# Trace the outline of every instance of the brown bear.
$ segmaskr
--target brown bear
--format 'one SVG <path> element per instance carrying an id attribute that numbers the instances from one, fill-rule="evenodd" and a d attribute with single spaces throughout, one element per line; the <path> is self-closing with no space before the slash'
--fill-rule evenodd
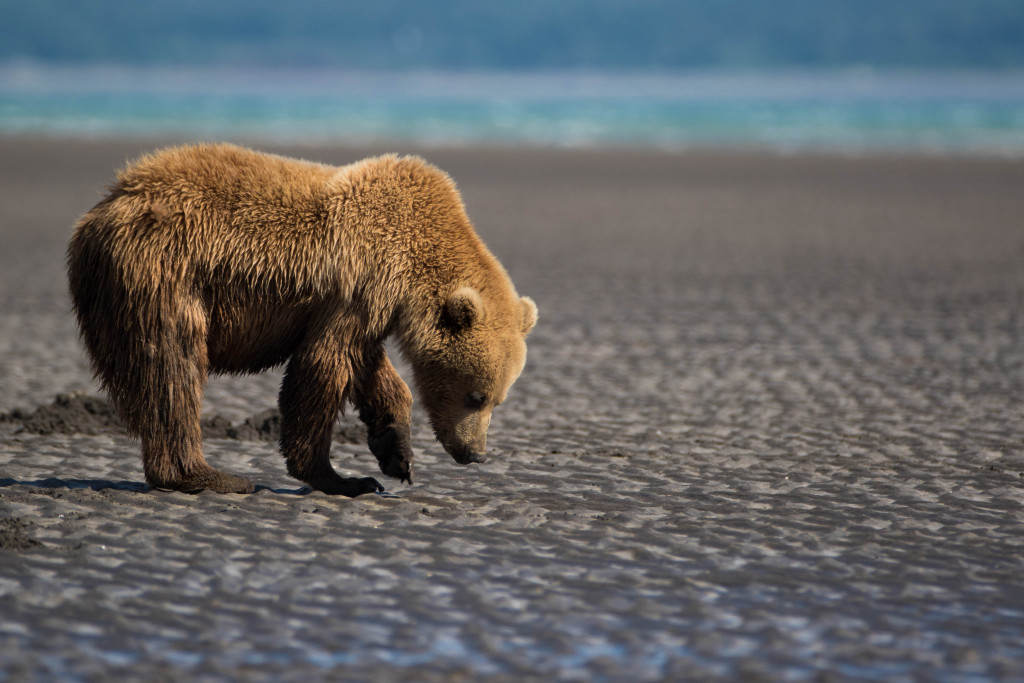
<path id="1" fill-rule="evenodd" d="M 252 492 L 251 482 L 212 468 L 202 454 L 200 412 L 207 373 L 255 373 L 287 362 L 279 398 L 282 421 L 281 445 L 289 474 L 323 492 L 352 496 L 384 489 L 374 478 L 342 478 L 331 468 L 329 453 L 333 425 L 348 400 L 368 427 L 368 444 L 386 475 L 411 482 L 410 412 L 413 396 L 386 356 L 382 343 L 392 335 L 408 362 L 438 440 L 458 463 L 483 462 L 489 418 L 525 365 L 525 337 L 536 322 L 536 305 L 516 292 L 506 272 L 474 232 L 454 183 L 446 174 L 417 157 L 381 156 L 340 168 L 265 154 L 223 143 L 169 148 L 144 157 L 119 173 L 107 196 L 77 222 L 67 251 L 69 287 L 81 334 L 95 373 L 114 402 L 129 432 L 140 438 L 145 477 L 152 486 L 187 491 Z"/>

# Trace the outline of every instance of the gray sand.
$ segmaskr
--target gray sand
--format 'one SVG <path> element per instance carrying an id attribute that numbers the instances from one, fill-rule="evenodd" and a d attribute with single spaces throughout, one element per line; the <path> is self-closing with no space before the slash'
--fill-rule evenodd
<path id="1" fill-rule="evenodd" d="M 112 424 L 36 432 L 28 419 L 60 393 L 96 393 L 68 311 L 61 261 L 70 224 L 95 201 L 115 166 L 152 145 L 0 140 L 0 411 L 9 415 L 0 425 L 0 679 L 92 680 L 114 676 L 151 680 L 355 678 L 372 680 L 831 679 L 944 680 L 1018 679 L 1024 676 L 1024 317 L 1024 162 L 995 160 L 802 157 L 697 152 L 675 155 L 629 151 L 433 150 L 425 154 L 456 177 L 480 233 L 541 310 L 526 370 L 491 423 L 492 460 L 461 468 L 444 455 L 420 417 L 415 424 L 416 478 L 412 487 L 386 480 L 391 495 L 341 499 L 309 492 L 287 476 L 274 442 L 227 430 L 274 406 L 279 374 L 211 381 L 206 414 L 222 431 L 207 441 L 210 462 L 260 485 L 253 496 L 167 493 L 144 485 L 137 447 Z M 355 437 L 334 442 L 335 465 L 347 473 L 377 476 L 375 461 Z M 342 164 L 376 150 L 299 149 L 290 153 Z"/>

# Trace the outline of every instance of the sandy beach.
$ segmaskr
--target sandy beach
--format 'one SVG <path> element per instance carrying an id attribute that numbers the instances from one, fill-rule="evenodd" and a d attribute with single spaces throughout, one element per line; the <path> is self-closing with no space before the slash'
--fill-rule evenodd
<path id="1" fill-rule="evenodd" d="M 1024 161 L 992 158 L 794 155 L 731 151 L 561 150 L 510 148 L 259 148 L 336 165 L 384 151 L 418 152 L 454 176 L 480 235 L 541 312 L 525 371 L 491 422 L 488 463 L 462 468 L 444 454 L 419 411 L 414 421 L 417 473 L 413 486 L 384 479 L 357 434 L 340 431 L 332 452 L 337 470 L 381 479 L 390 493 L 347 499 L 310 493 L 287 475 L 276 445 L 253 429 L 218 433 L 205 444 L 210 463 L 259 484 L 252 496 L 151 491 L 144 482 L 137 444 L 106 423 L 75 418 L 33 428 L 30 415 L 62 393 L 97 394 L 68 306 L 63 253 L 73 221 L 96 202 L 118 166 L 161 143 L 0 138 L 0 459 L 0 680 L 300 680 L 345 677 L 357 680 L 756 680 L 869 678 L 895 680 L 1020 679 L 1024 668 Z M 280 372 L 211 380 L 206 416 L 237 426 L 275 405 Z"/>

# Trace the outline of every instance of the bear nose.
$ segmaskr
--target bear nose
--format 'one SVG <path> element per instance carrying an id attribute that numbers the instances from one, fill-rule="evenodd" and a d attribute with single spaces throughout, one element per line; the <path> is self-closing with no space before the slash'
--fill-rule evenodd
<path id="1" fill-rule="evenodd" d="M 486 454 L 468 447 L 460 448 L 450 447 L 446 446 L 445 448 L 457 463 L 464 465 L 474 463 L 482 463 L 486 462 L 487 458 Z"/>
<path id="2" fill-rule="evenodd" d="M 455 460 L 460 464 L 482 463 L 486 462 L 487 458 L 486 454 L 467 449 L 457 454 L 452 454 Z"/>
<path id="3" fill-rule="evenodd" d="M 487 457 L 485 453 L 481 453 L 470 451 L 467 456 L 466 463 L 484 463 L 487 461 Z"/>

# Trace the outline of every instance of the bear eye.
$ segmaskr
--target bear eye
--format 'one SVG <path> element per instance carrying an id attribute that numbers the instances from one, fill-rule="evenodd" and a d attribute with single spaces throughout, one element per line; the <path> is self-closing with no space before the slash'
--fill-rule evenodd
<path id="1" fill-rule="evenodd" d="M 486 400 L 485 395 L 481 392 L 472 392 L 467 395 L 466 400 L 468 407 L 475 409 L 477 409 L 483 406 Z"/>

